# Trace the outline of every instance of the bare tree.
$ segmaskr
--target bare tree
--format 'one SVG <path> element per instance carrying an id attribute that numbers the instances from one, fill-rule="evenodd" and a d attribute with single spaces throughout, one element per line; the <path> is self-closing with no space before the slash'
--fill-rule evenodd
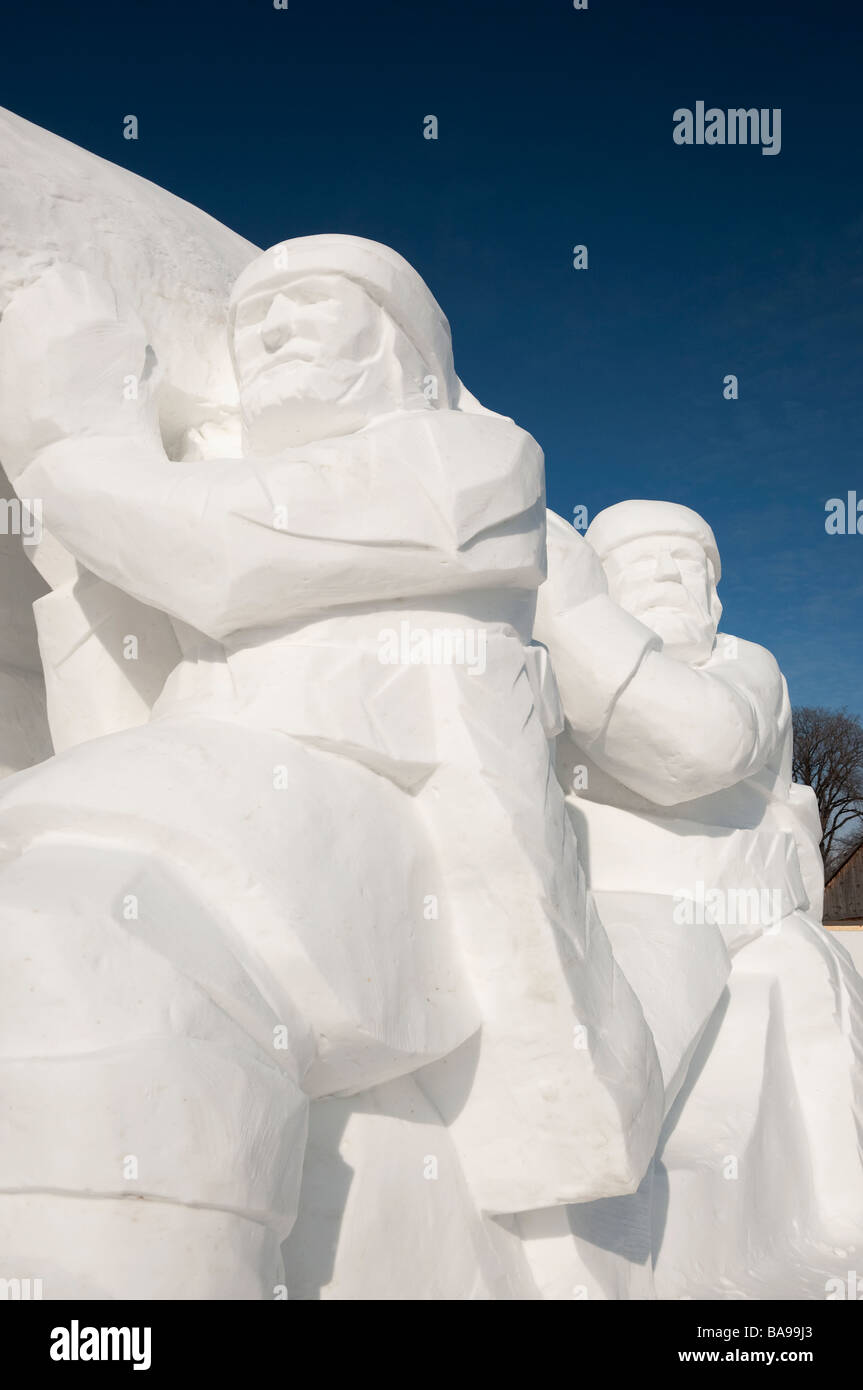
<path id="1" fill-rule="evenodd" d="M 831 867 L 863 839 L 863 725 L 857 716 L 849 715 L 846 710 L 833 711 L 820 707 L 800 707 L 793 711 L 794 750 L 793 757 L 793 779 L 813 787 L 817 797 L 822 829 L 821 852 L 826 866 Z"/>

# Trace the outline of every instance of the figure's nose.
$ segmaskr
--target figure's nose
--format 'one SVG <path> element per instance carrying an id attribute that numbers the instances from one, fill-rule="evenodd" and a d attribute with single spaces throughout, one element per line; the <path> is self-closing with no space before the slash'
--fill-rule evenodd
<path id="1" fill-rule="evenodd" d="M 282 294 L 277 294 L 273 300 L 261 325 L 261 340 L 267 352 L 274 352 L 279 350 L 292 334 L 292 319 L 291 306 Z"/>
<path id="2" fill-rule="evenodd" d="M 657 581 L 668 582 L 682 582 L 680 571 L 669 551 L 661 550 L 657 556 L 654 573 L 654 577 Z"/>

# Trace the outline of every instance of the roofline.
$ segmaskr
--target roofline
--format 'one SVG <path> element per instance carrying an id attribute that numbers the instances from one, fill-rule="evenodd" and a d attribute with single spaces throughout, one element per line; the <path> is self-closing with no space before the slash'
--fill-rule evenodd
<path id="1" fill-rule="evenodd" d="M 853 847 L 837 867 L 831 875 L 830 879 L 825 881 L 825 891 L 833 881 L 859 851 L 863 849 L 863 840 Z"/>

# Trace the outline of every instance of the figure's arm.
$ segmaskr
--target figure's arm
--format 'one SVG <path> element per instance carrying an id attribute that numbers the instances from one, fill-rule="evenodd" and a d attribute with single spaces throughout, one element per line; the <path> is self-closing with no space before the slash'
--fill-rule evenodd
<path id="1" fill-rule="evenodd" d="M 535 521 L 536 546 L 511 546 L 506 533 L 512 522 L 542 504 L 541 464 L 531 459 L 529 445 L 502 439 L 494 476 L 482 482 L 469 457 L 460 459 L 461 480 L 447 457 L 445 434 L 449 421 L 404 417 L 396 426 L 314 446 L 259 463 L 247 459 L 185 463 L 169 462 L 155 441 L 122 437 L 88 437 L 54 442 L 37 455 L 20 480 L 30 494 L 43 497 L 46 523 L 77 559 L 107 582 L 218 639 L 239 628 L 266 626 L 333 605 L 448 593 L 501 582 L 534 588 L 541 578 L 541 524 Z M 506 547 L 512 548 L 512 564 L 507 573 Z"/>
<path id="2" fill-rule="evenodd" d="M 601 768 L 631 789 L 660 805 L 672 805 L 721 790 L 756 772 L 777 754 L 783 735 L 785 685 L 773 657 L 761 648 L 741 641 L 739 658 L 718 663 L 707 669 L 692 668 L 663 654 L 660 638 L 602 592 L 585 594 L 578 581 L 576 564 L 585 540 L 557 519 L 549 527 L 549 581 L 540 592 L 535 636 L 549 648 L 568 723 L 577 742 Z"/>
<path id="3" fill-rule="evenodd" d="M 3 454 L 13 460 L 19 493 L 43 499 L 45 524 L 80 562 L 99 577 L 217 639 L 241 627 L 264 626 L 336 605 L 448 593 L 495 583 L 530 588 L 540 583 L 544 515 L 542 455 L 531 439 L 508 421 L 438 412 L 404 415 L 367 432 L 289 451 L 274 459 L 171 462 L 162 449 L 143 327 L 118 311 L 110 288 L 69 266 L 55 268 L 13 301 L 0 327 L 0 357 L 16 380 L 20 400 L 0 418 Z M 131 378 L 137 388 L 127 400 L 123 388 Z"/>

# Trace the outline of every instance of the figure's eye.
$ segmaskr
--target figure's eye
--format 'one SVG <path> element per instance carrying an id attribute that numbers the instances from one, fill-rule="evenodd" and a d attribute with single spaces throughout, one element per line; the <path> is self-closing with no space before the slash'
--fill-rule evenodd
<path id="1" fill-rule="evenodd" d="M 333 305 L 337 302 L 332 295 L 321 294 L 310 294 L 302 299 L 303 306 L 316 308 L 329 305 Z"/>
<path id="2" fill-rule="evenodd" d="M 238 307 L 235 318 L 235 328 L 242 330 L 253 327 L 262 320 L 265 304 L 260 300 L 243 301 Z"/>
<path id="3" fill-rule="evenodd" d="M 317 282 L 311 281 L 307 283 L 295 283 L 286 288 L 285 294 L 295 304 L 305 306 L 316 306 L 335 302 L 330 286 Z"/>

